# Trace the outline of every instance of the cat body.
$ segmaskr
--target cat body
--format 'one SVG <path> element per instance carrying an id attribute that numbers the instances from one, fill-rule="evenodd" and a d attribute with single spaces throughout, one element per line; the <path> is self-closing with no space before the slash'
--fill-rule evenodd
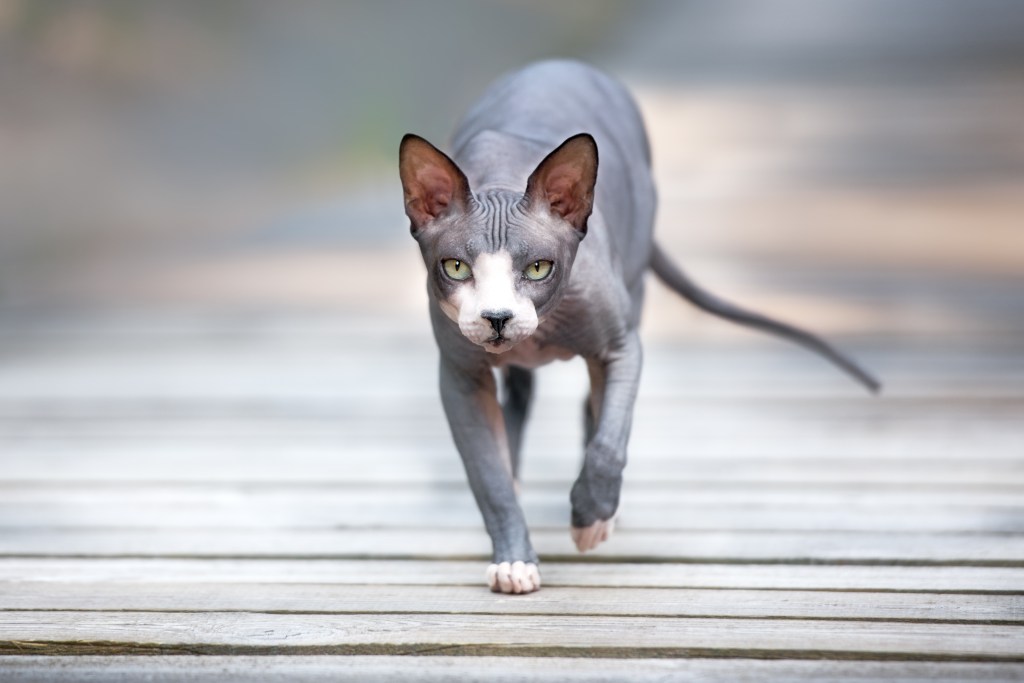
<path id="1" fill-rule="evenodd" d="M 417 136 L 406 135 L 400 148 L 400 168 L 407 214 L 427 268 L 431 319 L 440 354 L 440 391 L 449 425 L 494 549 L 486 580 L 493 591 L 524 594 L 540 588 L 538 561 L 517 496 L 522 433 L 531 401 L 534 369 L 548 362 L 580 356 L 586 361 L 591 387 L 584 406 L 585 440 L 583 467 L 572 488 L 570 531 L 579 551 L 588 551 L 608 538 L 614 526 L 642 360 L 638 331 L 647 269 L 652 269 L 666 284 L 702 308 L 732 320 L 790 338 L 828 357 L 874 389 L 874 380 L 824 342 L 804 331 L 728 304 L 696 286 L 657 247 L 652 239 L 656 200 L 648 141 L 639 111 L 624 86 L 588 65 L 570 61 L 549 61 L 531 65 L 494 83 L 455 128 L 450 158 Z"/>

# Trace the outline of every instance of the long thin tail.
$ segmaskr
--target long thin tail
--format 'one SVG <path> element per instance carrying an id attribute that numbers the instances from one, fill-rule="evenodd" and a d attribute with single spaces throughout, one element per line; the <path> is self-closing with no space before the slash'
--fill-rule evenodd
<path id="1" fill-rule="evenodd" d="M 782 337 L 801 345 L 821 355 L 843 370 L 873 393 L 877 393 L 881 387 L 880 382 L 849 358 L 815 335 L 783 322 L 777 321 L 755 312 L 745 310 L 703 289 L 691 280 L 684 272 L 671 262 L 665 253 L 658 245 L 654 245 L 650 266 L 662 282 L 701 309 L 731 321 Z"/>

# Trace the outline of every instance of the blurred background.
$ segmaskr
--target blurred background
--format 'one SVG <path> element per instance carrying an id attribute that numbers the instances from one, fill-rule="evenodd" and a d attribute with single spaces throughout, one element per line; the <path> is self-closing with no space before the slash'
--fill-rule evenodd
<path id="1" fill-rule="evenodd" d="M 274 530 L 328 534 L 337 552 L 354 552 L 345 528 L 372 540 L 382 557 L 408 552 L 400 534 L 437 525 L 479 533 L 479 521 L 440 407 L 420 254 L 408 231 L 396 166 L 398 141 L 410 131 L 444 146 L 460 114 L 494 78 L 531 60 L 564 55 L 589 61 L 617 75 L 635 93 L 650 129 L 660 199 L 657 238 L 704 285 L 723 296 L 826 334 L 883 378 L 885 393 L 873 401 L 841 374 L 799 348 L 706 316 L 651 282 L 644 320 L 645 367 L 630 446 L 633 454 L 624 499 L 638 502 L 632 528 L 675 524 L 730 534 L 738 529 L 811 529 L 807 547 L 820 548 L 827 524 L 856 531 L 835 546 L 874 553 L 869 529 L 1014 530 L 1014 518 L 928 517 L 964 486 L 963 500 L 1020 506 L 1024 364 L 1024 6 L 1019 0 L 569 0 L 561 2 L 482 0 L 323 2 L 0 0 L 0 553 L 171 553 L 276 552 Z M 579 466 L 579 402 L 588 379 L 578 359 L 542 370 L 523 472 L 526 517 L 549 539 L 541 552 L 569 553 L 567 493 Z M 931 508 L 897 498 L 903 491 L 923 493 Z M 662 512 L 688 500 L 693 514 Z M 452 545 L 431 542 L 430 552 L 453 553 Z M 482 533 L 464 551 L 484 552 Z"/>
<path id="2" fill-rule="evenodd" d="M 651 281 L 643 325 L 645 367 L 633 422 L 621 524 L 590 575 L 560 563 L 577 557 L 566 530 L 570 489 L 580 466 L 580 404 L 588 377 L 581 361 L 555 363 L 539 372 L 533 422 L 526 433 L 522 503 L 539 551 L 564 586 L 653 585 L 916 591 L 921 603 L 866 595 L 877 623 L 845 622 L 859 601 L 811 600 L 839 646 L 884 652 L 924 638 L 934 657 L 971 658 L 972 647 L 1005 647 L 966 622 L 982 618 L 996 636 L 1018 624 L 1024 502 L 1024 0 L 0 0 L 0 575 L 2 608 L 48 610 L 7 618 L 8 645 L 96 641 L 113 653 L 123 638 L 176 644 L 208 632 L 217 644 L 245 632 L 266 653 L 273 637 L 263 623 L 166 609 L 142 583 L 162 581 L 174 605 L 215 609 L 232 581 L 243 612 L 294 607 L 279 584 L 305 581 L 317 609 L 350 609 L 374 636 L 408 639 L 416 624 L 455 624 L 470 603 L 443 589 L 447 581 L 476 585 L 488 545 L 440 406 L 422 263 L 403 212 L 396 153 L 402 134 L 416 132 L 444 148 L 461 113 L 493 79 L 532 60 L 564 56 L 588 61 L 619 77 L 635 94 L 649 128 L 660 200 L 656 235 L 676 260 L 713 293 L 825 334 L 879 375 L 886 389 L 877 399 L 804 350 L 703 314 Z M 347 599 L 346 581 L 431 586 L 377 622 Z M 773 621 L 750 626 L 802 645 L 805 621 L 779 621 L 801 599 L 779 592 L 760 607 Z M 644 598 L 628 596 L 605 603 L 640 615 Z M 976 592 L 950 603 L 926 592 Z M 347 638 L 347 627 L 331 625 L 323 638 Z M 616 558 L 647 573 L 618 572 Z"/>
<path id="3" fill-rule="evenodd" d="M 654 0 L 475 1 L 211 2 L 0 0 L 0 313 L 10 326 L 41 314 L 120 310 L 314 311 L 425 317 L 418 253 L 407 232 L 395 166 L 397 141 L 414 131 L 444 146 L 458 116 L 492 79 L 531 60 L 562 55 L 587 60 L 618 75 L 636 93 L 650 128 L 660 192 L 659 239 L 707 285 L 724 294 L 837 334 L 936 341 L 1004 343 L 1024 326 L 1024 5 L 1014 0 L 797 0 L 677 2 Z M 652 338 L 737 334 L 652 288 L 651 306 L 671 307 L 645 317 Z"/>
<path id="4" fill-rule="evenodd" d="M 403 212 L 395 158 L 401 135 L 414 131 L 444 147 L 457 118 L 491 80 L 532 60 L 561 56 L 587 60 L 619 76 L 636 95 L 650 129 L 660 200 L 657 237 L 699 282 L 726 297 L 818 331 L 851 351 L 885 380 L 887 396 L 935 400 L 943 394 L 1018 398 L 1024 370 L 1024 9 L 1018 0 L 787 0 L 679 2 L 661 0 L 242 2 L 0 0 L 0 416 L 10 478 L 46 477 L 79 457 L 87 476 L 210 475 L 203 468 L 260 431 L 259 420 L 282 414 L 330 433 L 302 477 L 335 460 L 338 445 L 362 430 L 371 442 L 391 419 L 422 419 L 461 482 L 436 399 L 436 354 L 427 319 L 423 268 Z M 845 377 L 798 349 L 702 314 L 652 282 L 642 332 L 649 358 L 641 394 L 651 401 L 686 396 L 861 396 Z M 571 413 L 587 379 L 575 362 L 541 375 L 541 399 Z M 262 444 L 271 463 L 308 428 L 285 421 L 279 445 Z M 856 405 L 888 428 L 893 403 Z M 162 433 L 175 458 L 146 457 Z M 82 450 L 90 429 L 106 435 Z M 229 426 L 210 427 L 206 419 L 225 415 Z"/>

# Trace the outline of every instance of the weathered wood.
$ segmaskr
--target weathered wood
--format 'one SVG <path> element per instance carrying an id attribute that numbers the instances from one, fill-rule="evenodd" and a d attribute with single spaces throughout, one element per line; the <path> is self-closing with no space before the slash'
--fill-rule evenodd
<path id="1" fill-rule="evenodd" d="M 262 443 L 197 444 L 186 447 L 176 444 L 132 444 L 69 445 L 55 450 L 26 447 L 5 454 L 5 465 L 0 480 L 49 480 L 59 471 L 62 480 L 95 481 L 141 480 L 146 481 L 241 481 L 404 482 L 463 481 L 462 465 L 450 443 L 419 449 L 384 443 L 361 449 L 304 447 L 300 444 L 285 447 Z M 632 459 L 625 473 L 630 481 L 670 485 L 674 481 L 707 482 L 770 482 L 807 484 L 850 483 L 917 486 L 922 484 L 1010 486 L 1024 487 L 1024 460 L 961 458 L 934 461 L 877 459 L 866 456 L 844 460 L 808 458 L 750 459 L 687 458 L 682 455 L 677 459 Z M 557 458 L 535 457 L 526 461 L 524 483 L 560 481 L 569 486 L 578 472 L 578 452 L 574 449 Z"/>
<path id="2" fill-rule="evenodd" d="M 172 556 L 229 557 L 410 558 L 456 559 L 487 556 L 490 544 L 483 530 L 467 529 L 418 530 L 353 528 L 349 529 L 163 529 L 103 528 L 95 529 L 13 528 L 0 533 L 0 555 L 37 556 Z M 996 534 L 938 534 L 827 532 L 736 532 L 632 531 L 624 529 L 587 557 L 597 559 L 643 558 L 661 561 L 824 563 L 1000 565 L 1024 566 L 1024 536 Z M 561 532 L 540 530 L 531 536 L 539 553 L 552 559 L 578 558 L 567 529 Z"/>
<path id="3" fill-rule="evenodd" d="M 174 502 L 183 507 L 210 502 L 234 503 L 255 495 L 268 504 L 297 498 L 312 504 L 346 499 L 366 504 L 392 499 L 410 504 L 442 498 L 456 505 L 470 495 L 466 481 L 409 483 L 389 482 L 373 484 L 338 482 L 255 482 L 67 481 L 56 479 L 33 481 L 0 482 L 0 500 L 23 505 L 53 501 L 90 505 L 106 501 L 120 501 L 127 505 L 151 502 Z M 753 484 L 729 481 L 713 484 L 680 481 L 664 484 L 626 480 L 623 495 L 639 498 L 630 505 L 671 506 L 676 504 L 784 507 L 796 505 L 813 505 L 841 507 L 885 508 L 904 506 L 927 510 L 994 509 L 1013 511 L 1024 506 L 1024 487 L 1005 486 L 909 485 L 819 484 L 812 488 L 799 484 L 772 482 Z M 566 482 L 534 482 L 522 488 L 521 499 L 528 504 L 546 504 L 567 500 Z"/>
<path id="4" fill-rule="evenodd" d="M 54 359 L 0 374 L 0 415 L 20 416 L 59 415 L 83 415 L 236 414 L 240 412 L 279 414 L 334 414 L 353 404 L 361 403 L 355 414 L 373 410 L 379 414 L 399 405 L 437 405 L 436 359 L 424 357 L 420 363 L 398 362 L 403 353 L 376 359 L 353 353 L 355 371 L 335 371 L 343 351 L 339 349 L 328 356 L 294 360 L 268 354 L 241 359 L 226 352 L 221 358 L 189 358 L 187 354 L 147 358 L 132 362 L 118 356 L 96 364 L 87 358 L 70 365 Z M 797 371 L 795 379 L 778 380 L 787 368 L 764 369 L 750 354 L 737 348 L 733 357 L 721 356 L 718 366 L 690 374 L 660 377 L 665 365 L 703 362 L 699 356 L 682 361 L 679 353 L 653 362 L 649 354 L 638 409 L 662 400 L 707 401 L 749 400 L 794 402 L 827 401 L 857 394 L 843 379 L 826 370 L 812 379 Z M 1008 370 L 980 378 L 965 371 L 964 376 L 943 377 L 941 373 L 888 377 L 887 396 L 911 401 L 944 397 L 985 401 L 1020 401 L 1024 373 Z M 544 383 L 551 386 L 548 394 L 575 407 L 585 391 L 585 373 L 577 366 L 574 372 L 545 368 Z M 684 419 L 686 410 L 677 410 L 668 420 Z M 186 376 L 173 367 L 190 367 Z M 204 377 L 203 383 L 191 382 L 190 377 Z M 154 372 L 149 366 L 168 366 Z M 871 398 L 858 398 L 870 405 Z"/>
<path id="5" fill-rule="evenodd" d="M 495 596 L 482 586 L 424 586 L 248 583 L 192 583 L 44 582 L 27 580 L 0 584 L 0 611 L 22 610 L 143 611 L 200 612 L 378 613 L 521 614 L 710 617 L 771 619 L 876 620 L 969 623 L 1012 623 L 1024 627 L 1024 595 L 965 595 L 959 594 L 784 591 L 549 587 L 538 593 L 522 596 Z"/>
<path id="6" fill-rule="evenodd" d="M 125 496 L 96 494 L 89 499 L 67 500 L 53 493 L 48 501 L 0 502 L 0 529 L 15 527 L 139 527 L 256 528 L 361 526 L 365 527 L 454 528 L 473 526 L 480 517 L 467 485 L 460 490 L 403 489 L 386 491 L 317 491 L 287 495 L 254 492 L 175 496 L 173 490 L 154 491 L 154 497 L 147 500 L 136 494 Z M 893 504 L 889 505 L 772 503 L 698 503 L 649 498 L 643 485 L 633 485 L 623 492 L 619 528 L 660 530 L 815 531 L 821 530 L 899 532 L 1024 533 L 1024 507 L 939 507 Z M 523 493 L 523 508 L 532 529 L 562 530 L 570 516 L 568 493 L 547 489 Z M 129 504 L 133 513 L 128 517 L 123 512 Z"/>
<path id="7" fill-rule="evenodd" d="M 46 402 L 12 396 L 0 401 L 0 439 L 19 436 L 63 438 L 127 438 L 135 436 L 187 436 L 285 435 L 315 437 L 380 434 L 381 427 L 400 419 L 410 434 L 443 434 L 443 414 L 437 395 L 399 398 L 387 412 L 374 400 L 342 399 L 330 407 L 316 395 L 295 401 L 275 401 L 272 395 L 264 402 L 216 402 L 197 396 L 168 402 L 168 407 L 193 410 L 144 411 L 157 405 L 148 402 L 134 407 L 125 401 L 108 399 L 92 403 L 54 397 Z M 940 435 L 980 440 L 1012 432 L 1014 420 L 1024 405 L 1024 396 L 975 396 L 946 392 L 926 397 L 886 396 L 877 400 L 855 395 L 806 398 L 692 398 L 675 395 L 637 398 L 639 427 L 655 439 L 659 434 L 652 430 L 671 421 L 671 433 L 688 437 L 735 436 L 729 429 L 743 423 L 745 433 L 765 435 L 800 433 L 814 440 L 826 437 L 831 429 L 855 439 L 883 439 L 863 426 L 886 425 L 896 437 L 915 434 L 937 442 Z M 554 437 L 580 419 L 580 407 L 555 392 L 543 369 L 538 376 L 536 405 L 545 411 L 532 415 L 532 431 Z M 969 422 L 981 428 L 963 433 L 950 418 Z"/>
<path id="8" fill-rule="evenodd" d="M 269 435 L 285 432 L 306 436 L 381 433 L 382 428 L 399 421 L 413 433 L 444 435 L 444 417 L 435 388 L 432 384 L 421 392 L 375 397 L 268 394 L 223 397 L 191 396 L 134 397 L 92 396 L 77 398 L 59 394 L 38 397 L 0 394 L 0 435 L 71 436 L 103 435 L 107 437 L 150 435 Z M 742 424 L 754 434 L 784 430 L 813 435 L 818 431 L 835 430 L 862 440 L 882 436 L 854 428 L 851 420 L 864 427 L 883 425 L 897 435 L 915 432 L 958 439 L 985 438 L 989 432 L 1011 431 L 1024 405 L 1024 395 L 967 393 L 954 390 L 906 397 L 888 392 L 878 400 L 838 393 L 810 396 L 732 397 L 664 395 L 638 397 L 636 410 L 641 432 L 671 424 L 671 434 L 735 436 L 735 425 Z M 561 384 L 547 379 L 546 367 L 539 380 L 538 410 L 531 421 L 530 434 L 556 435 L 579 423 L 578 398 L 554 394 Z M 964 433 L 963 424 L 973 425 Z"/>
<path id="9" fill-rule="evenodd" d="M 112 656 L 52 657 L 38 656 L 5 656 L 2 666 L 6 683 L 65 681 L 72 675 L 76 680 L 120 682 L 144 680 L 162 683 L 185 680 L 224 683 L 259 683 L 292 679 L 315 682 L 348 683 L 380 683 L 396 681 L 415 683 L 448 683 L 453 680 L 485 680 L 491 683 L 555 683 L 585 681 L 596 683 L 688 681 L 696 683 L 733 683 L 737 681 L 807 681 L 870 680 L 912 683 L 979 681 L 990 683 L 1018 681 L 1024 678 L 1024 665 L 1000 663 L 837 661 L 807 661 L 740 659 L 613 659 L 504 657 L 446 656 L 413 657 L 377 656 L 192 656 L 186 655 L 134 657 Z"/>
<path id="10" fill-rule="evenodd" d="M 646 460 L 691 458 L 746 459 L 814 458 L 827 460 L 857 458 L 941 461 L 962 456 L 1020 460 L 1018 415 L 997 416 L 968 414 L 959 419 L 970 419 L 973 429 L 957 435 L 957 422 L 882 413 L 877 416 L 865 416 L 854 426 L 817 407 L 797 405 L 803 419 L 797 420 L 791 415 L 759 414 L 757 409 L 721 407 L 716 410 L 684 404 L 669 412 L 661 402 L 655 406 L 639 406 L 631 450 Z M 90 451 L 103 447 L 147 449 L 156 440 L 172 439 L 181 446 L 207 448 L 211 446 L 286 447 L 298 445 L 334 454 L 342 438 L 347 449 L 361 450 L 387 444 L 404 452 L 447 453 L 450 439 L 436 399 L 403 414 L 383 410 L 365 415 L 341 411 L 329 418 L 313 413 L 306 417 L 262 419 L 238 417 L 135 419 L 114 416 L 92 419 L 0 419 L 0 450 L 10 453 L 58 453 L 72 448 Z M 544 460 L 561 451 L 578 452 L 581 440 L 578 409 L 576 402 L 547 401 L 528 428 L 526 451 Z M 394 422 L 404 425 L 401 431 L 387 429 Z"/>
<path id="11" fill-rule="evenodd" d="M 640 433 L 630 445 L 636 472 L 652 468 L 662 469 L 670 476 L 684 475 L 700 479 L 731 465 L 758 472 L 776 463 L 783 474 L 803 465 L 818 473 L 831 464 L 843 472 L 860 474 L 869 467 L 898 472 L 927 472 L 926 465 L 931 463 L 938 474 L 920 477 L 923 484 L 933 480 L 944 471 L 962 470 L 961 461 L 974 458 L 980 470 L 1017 471 L 1012 463 L 1020 463 L 1018 435 L 952 441 L 947 437 L 935 444 L 913 435 L 870 439 L 846 439 L 839 445 L 829 445 L 828 438 L 813 439 L 797 434 L 689 437 L 685 435 L 660 434 L 657 438 Z M 197 460 L 198 454 L 235 462 L 243 451 L 260 458 L 282 450 L 300 454 L 304 460 L 320 457 L 328 470 L 340 459 L 375 454 L 399 466 L 414 462 L 417 455 L 435 464 L 458 459 L 446 435 L 433 434 L 383 438 L 379 435 L 315 437 L 277 433 L 266 437 L 249 434 L 207 436 L 61 437 L 21 437 L 0 439 L 0 451 L 10 456 L 13 466 L 21 459 L 30 461 L 40 459 L 62 463 L 80 456 L 122 467 L 128 453 L 174 461 L 184 457 Z M 574 427 L 551 435 L 528 433 L 524 452 L 530 463 L 544 470 L 564 460 L 575 463 L 582 451 L 582 439 Z M 4 478 L 16 478 L 17 468 Z M 71 467 L 67 475 L 74 477 L 77 469 Z"/>
<path id="12" fill-rule="evenodd" d="M 474 615 L 361 615 L 210 613 L 36 612 L 4 611 L 0 625 L 0 649 L 10 654 L 16 643 L 54 643 L 34 650 L 41 654 L 94 650 L 101 654 L 104 644 L 162 646 L 187 652 L 199 650 L 219 654 L 244 653 L 244 648 L 275 648 L 277 652 L 312 647 L 323 653 L 358 654 L 412 653 L 441 647 L 466 654 L 562 654 L 589 652 L 597 656 L 630 653 L 634 656 L 761 656 L 779 658 L 820 658 L 992 660 L 1024 661 L 1020 647 L 1024 626 L 802 620 L 584 616 Z"/>
<path id="13" fill-rule="evenodd" d="M 976 592 L 1024 594 L 1024 568 L 992 567 L 927 567 L 839 565 L 612 563 L 545 562 L 541 567 L 545 586 L 701 588 L 819 590 L 825 591 Z M 209 559 L 0 558 L 0 581 L 93 582 L 270 583 L 279 585 L 293 583 L 347 584 L 456 585 L 479 587 L 485 564 L 480 561 L 464 561 Z"/>

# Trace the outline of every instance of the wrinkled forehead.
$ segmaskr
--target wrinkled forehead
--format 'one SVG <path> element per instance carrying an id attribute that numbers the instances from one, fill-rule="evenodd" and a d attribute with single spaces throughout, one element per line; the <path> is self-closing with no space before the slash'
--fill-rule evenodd
<path id="1" fill-rule="evenodd" d="M 540 257 L 537 253 L 554 255 L 565 238 L 564 229 L 549 217 L 530 212 L 524 204 L 522 194 L 504 193 L 488 193 L 476 196 L 472 209 L 455 224 L 451 226 L 439 236 L 437 248 L 444 254 L 453 256 L 460 255 L 468 259 L 473 259 L 482 254 L 507 252 L 514 260 L 518 258 Z"/>

